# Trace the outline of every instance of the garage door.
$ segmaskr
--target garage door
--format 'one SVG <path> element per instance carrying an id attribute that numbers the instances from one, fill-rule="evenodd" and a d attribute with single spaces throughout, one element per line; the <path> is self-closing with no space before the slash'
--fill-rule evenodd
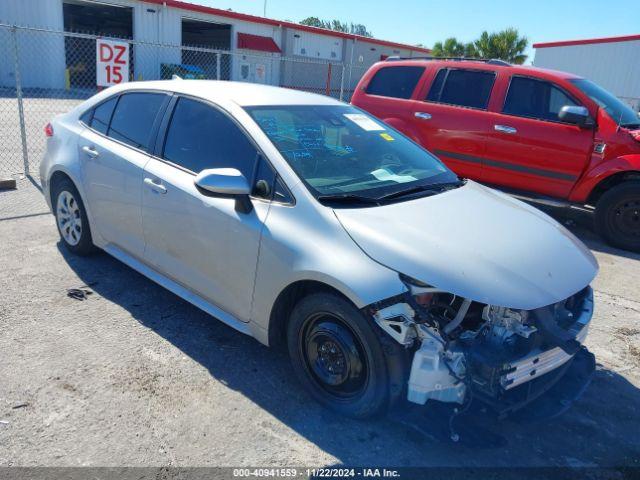
<path id="1" fill-rule="evenodd" d="M 133 39 L 133 9 L 129 7 L 124 7 L 77 0 L 64 0 L 63 7 L 64 30 L 68 32 L 88 33 L 101 36 Z M 96 84 L 96 41 L 92 39 L 73 37 L 65 37 L 65 53 L 66 63 L 69 73 L 70 86 L 78 88 L 94 88 Z M 130 72 L 133 72 L 133 49 L 130 49 Z"/>

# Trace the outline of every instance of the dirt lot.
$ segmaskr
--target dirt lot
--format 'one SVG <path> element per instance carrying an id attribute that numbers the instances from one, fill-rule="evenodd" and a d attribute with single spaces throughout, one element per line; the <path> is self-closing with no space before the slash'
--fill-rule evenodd
<path id="1" fill-rule="evenodd" d="M 589 216 L 557 214 L 594 250 L 602 269 L 594 284 L 597 306 L 587 345 L 596 355 L 598 366 L 593 382 L 581 400 L 559 419 L 541 424 L 485 421 L 475 442 L 470 428 L 457 445 L 438 434 L 438 420 L 429 407 L 419 410 L 414 425 L 421 424 L 424 435 L 394 417 L 367 422 L 347 421 L 320 408 L 295 382 L 285 356 L 235 332 L 103 253 L 86 259 L 70 256 L 61 248 L 52 216 L 47 215 L 36 188 L 24 180 L 17 192 L 0 192 L 0 359 L 0 465 L 95 466 L 141 465 L 166 466 L 320 466 L 337 464 L 410 466 L 640 466 L 640 256 L 606 248 L 588 229 Z M 94 293 L 83 302 L 67 297 L 66 290 L 88 284 Z"/>

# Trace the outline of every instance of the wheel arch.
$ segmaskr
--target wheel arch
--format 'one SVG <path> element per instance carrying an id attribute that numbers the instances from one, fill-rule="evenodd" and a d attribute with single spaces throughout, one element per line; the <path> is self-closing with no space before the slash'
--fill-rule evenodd
<path id="1" fill-rule="evenodd" d="M 86 213 L 93 242 L 97 246 L 103 245 L 104 241 L 95 227 L 95 223 L 91 208 L 87 199 L 83 188 L 81 182 L 77 181 L 73 172 L 61 165 L 58 165 L 50 171 L 45 191 L 45 197 L 50 203 L 51 211 L 55 216 L 55 200 L 53 197 L 54 188 L 57 183 L 63 180 L 68 180 L 72 183 L 79 195 Z"/>
<path id="2" fill-rule="evenodd" d="M 277 296 L 270 313 L 268 332 L 268 339 L 269 345 L 277 348 L 283 346 L 286 342 L 286 328 L 292 311 L 296 304 L 303 298 L 311 294 L 320 292 L 336 294 L 347 301 L 353 304 L 349 297 L 335 287 L 321 281 L 315 280 L 297 280 L 284 288 Z"/>
<path id="3" fill-rule="evenodd" d="M 69 180 L 74 185 L 76 189 L 80 194 L 84 204 L 86 205 L 85 199 L 83 197 L 78 187 L 78 185 L 68 173 L 62 170 L 58 169 L 51 173 L 48 183 L 49 187 L 49 197 L 53 209 L 55 204 L 55 200 L 53 197 L 54 187 L 60 182 L 64 180 Z"/>
<path id="4" fill-rule="evenodd" d="M 640 180 L 640 170 L 626 170 L 624 171 L 617 172 L 601 180 L 597 183 L 588 196 L 586 204 L 595 205 L 604 193 L 620 184 L 630 180 Z"/>

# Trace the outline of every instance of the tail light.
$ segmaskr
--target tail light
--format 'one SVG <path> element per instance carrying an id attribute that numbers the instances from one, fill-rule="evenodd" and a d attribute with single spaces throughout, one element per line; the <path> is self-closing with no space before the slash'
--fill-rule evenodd
<path id="1" fill-rule="evenodd" d="M 54 130 L 52 125 L 50 124 L 52 123 L 48 123 L 44 128 L 44 130 L 46 137 L 52 137 L 54 134 Z"/>
<path id="2" fill-rule="evenodd" d="M 640 142 L 640 130 L 630 131 L 631 136 L 637 141 Z"/>

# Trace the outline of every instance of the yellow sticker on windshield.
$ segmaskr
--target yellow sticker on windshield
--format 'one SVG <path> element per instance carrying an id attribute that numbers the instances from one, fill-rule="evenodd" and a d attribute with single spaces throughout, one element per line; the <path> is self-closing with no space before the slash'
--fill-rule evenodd
<path id="1" fill-rule="evenodd" d="M 388 141 L 394 141 L 394 138 L 390 135 L 387 133 L 380 133 L 379 135 L 384 139 Z"/>

